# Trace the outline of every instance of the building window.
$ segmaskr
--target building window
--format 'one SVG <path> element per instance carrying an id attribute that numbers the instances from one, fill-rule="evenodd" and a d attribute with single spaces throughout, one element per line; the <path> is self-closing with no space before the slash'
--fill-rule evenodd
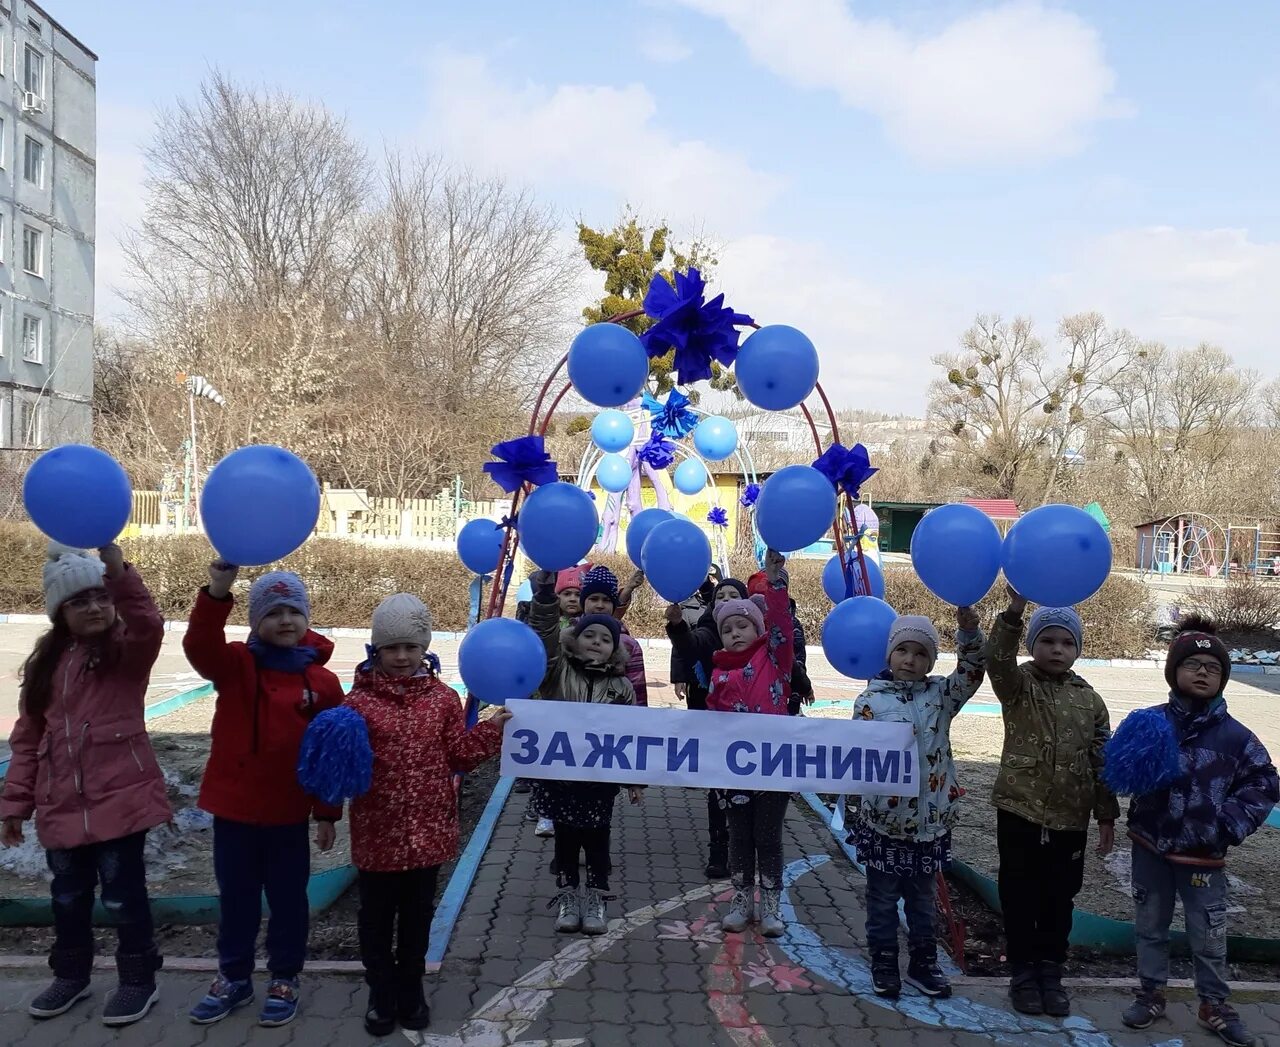
<path id="1" fill-rule="evenodd" d="M 41 52 L 28 44 L 25 48 L 24 67 L 24 89 L 43 99 L 44 96 L 45 57 Z"/>
<path id="2" fill-rule="evenodd" d="M 25 140 L 24 147 L 24 168 L 23 172 L 25 180 L 37 186 L 43 187 L 44 163 L 44 147 L 42 143 L 28 136 Z"/>
<path id="3" fill-rule="evenodd" d="M 5 144 L 6 140 L 4 132 L 5 126 L 3 118 L 0 118 L 0 169 L 5 168 Z M 0 54 L 3 54 L 3 45 L 0 41 Z"/>
<path id="4" fill-rule="evenodd" d="M 14 435 L 14 442 L 17 447 L 38 448 L 43 444 L 44 415 L 43 402 L 39 400 L 23 400 L 18 401 L 17 419 L 18 430 Z"/>
<path id="5" fill-rule="evenodd" d="M 24 226 L 23 233 L 23 267 L 26 272 L 38 276 L 43 276 L 43 232 L 28 226 Z"/>
<path id="6" fill-rule="evenodd" d="M 43 323 L 41 318 L 24 314 L 22 330 L 22 346 L 23 358 L 26 362 L 38 364 L 43 363 Z"/>
<path id="7" fill-rule="evenodd" d="M 28 26 L 36 35 L 40 35 L 42 32 L 42 24 L 33 18 L 28 18 Z"/>

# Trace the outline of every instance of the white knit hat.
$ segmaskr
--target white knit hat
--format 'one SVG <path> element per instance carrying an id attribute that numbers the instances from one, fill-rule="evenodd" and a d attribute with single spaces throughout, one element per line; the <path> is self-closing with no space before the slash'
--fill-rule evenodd
<path id="1" fill-rule="evenodd" d="M 398 593 L 383 600 L 373 612 L 371 645 L 376 649 L 395 644 L 417 644 L 425 651 L 430 648 L 432 636 L 432 623 L 430 613 L 423 601 L 412 594 Z"/>
<path id="2" fill-rule="evenodd" d="M 106 566 L 98 559 L 81 550 L 51 541 L 48 550 L 48 558 L 43 569 L 43 587 L 46 598 L 46 610 L 51 621 L 56 621 L 58 612 L 62 604 L 79 593 L 89 590 L 102 588 Z"/>
<path id="3" fill-rule="evenodd" d="M 937 661 L 939 644 L 939 636 L 931 621 L 927 617 L 921 616 L 908 615 L 898 617 L 891 627 L 886 654 L 887 658 L 901 644 L 909 641 L 918 643 L 925 648 L 930 658 L 930 670 Z"/>

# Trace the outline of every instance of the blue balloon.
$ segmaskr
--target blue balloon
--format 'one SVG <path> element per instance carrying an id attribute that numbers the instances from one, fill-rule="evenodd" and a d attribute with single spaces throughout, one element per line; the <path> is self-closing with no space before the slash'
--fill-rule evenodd
<path id="1" fill-rule="evenodd" d="M 533 592 L 531 580 L 526 579 L 519 587 L 517 591 L 516 598 L 517 602 L 528 602 L 533 600 Z"/>
<path id="2" fill-rule="evenodd" d="M 575 565 L 583 558 L 597 539 L 598 519 L 594 503 L 589 494 L 575 485 L 560 481 L 539 486 L 526 498 L 519 510 L 517 524 L 520 541 L 526 555 L 540 568 L 547 571 L 558 571 Z"/>
<path id="3" fill-rule="evenodd" d="M 625 413 L 615 410 L 605 410 L 596 415 L 591 426 L 591 436 L 597 447 L 606 452 L 616 453 L 624 451 L 631 446 L 635 435 L 635 428 L 633 422 Z"/>
<path id="4" fill-rule="evenodd" d="M 124 529 L 131 515 L 132 494 L 128 477 L 118 462 L 104 451 L 88 445 L 70 444 L 47 450 L 29 467 L 23 481 L 23 500 L 27 513 L 38 528 L 51 539 L 75 548 L 94 549 L 113 543 Z"/>
<path id="5" fill-rule="evenodd" d="M 870 595 L 883 600 L 885 593 L 885 585 L 882 570 L 873 558 L 864 556 L 862 561 L 865 565 L 867 577 L 870 583 L 871 593 L 866 592 L 861 568 L 856 556 L 850 551 L 845 552 L 850 564 L 853 586 L 851 596 Z M 824 592 L 833 603 L 839 603 L 847 599 L 845 575 L 841 567 L 840 557 L 836 555 L 831 557 L 824 566 L 822 580 Z"/>
<path id="6" fill-rule="evenodd" d="M 253 445 L 233 451 L 215 465 L 206 482 L 201 498 L 201 517 L 209 541 L 224 561 L 239 566 L 260 566 L 285 558 L 303 545 L 314 530 L 320 507 L 320 486 L 310 468 L 299 457 L 282 448 L 269 445 Z"/>
<path id="7" fill-rule="evenodd" d="M 802 332 L 785 325 L 771 325 L 763 327 L 749 335 L 740 348 L 734 367 L 738 387 L 749 402 L 766 410 L 782 411 L 790 409 L 803 402 L 814 389 L 819 375 L 819 363 L 817 351 L 813 344 Z"/>
<path id="8" fill-rule="evenodd" d="M 738 445 L 738 435 L 736 429 L 730 420 L 721 416 L 708 416 L 698 423 L 693 432 L 693 442 L 699 454 L 709 461 L 722 461 L 734 453 Z"/>
<path id="9" fill-rule="evenodd" d="M 993 521 L 977 507 L 960 503 L 942 505 L 928 512 L 914 530 L 910 545 L 911 559 L 917 575 L 928 589 L 945 602 L 959 607 L 975 605 L 989 592 L 999 574 L 1001 554 L 1001 537 Z"/>
<path id="10" fill-rule="evenodd" d="M 1078 604 L 1096 593 L 1104 583 L 1112 566 L 1112 545 L 1101 524 L 1084 510 L 1068 505 L 1055 504 L 1042 506 L 1033 510 L 1013 525 L 1003 543 L 1002 564 L 1008 583 L 1029 601 L 1043 606 L 1062 607 Z"/>
<path id="11" fill-rule="evenodd" d="M 687 459 L 676 467 L 673 476 L 674 485 L 681 493 L 692 496 L 702 491 L 706 485 L 708 479 L 707 470 L 698 459 Z"/>
<path id="12" fill-rule="evenodd" d="M 645 349 L 637 336 L 620 324 L 603 322 L 586 327 L 574 339 L 568 352 L 568 373 L 572 385 L 583 398 L 597 406 L 615 407 L 625 404 L 639 395 L 648 378 L 649 362 Z"/>
<path id="13" fill-rule="evenodd" d="M 843 675 L 854 679 L 871 680 L 886 668 L 889 633 L 898 614 L 883 600 L 869 596 L 857 596 L 837 604 L 824 621 L 822 629 L 822 644 L 825 656 L 833 667 Z"/>
<path id="14" fill-rule="evenodd" d="M 459 671 L 469 693 L 490 704 L 502 704 L 511 699 L 526 699 L 537 690 L 546 674 L 547 660 L 544 645 L 533 629 L 526 624 L 509 618 L 492 618 L 478 623 L 467 632 L 460 644 L 458 653 Z"/>
<path id="15" fill-rule="evenodd" d="M 611 453 L 603 456 L 597 466 L 595 474 L 596 481 L 603 490 L 610 493 L 621 493 L 629 487 L 632 479 L 632 469 L 627 459 L 619 454 Z"/>
<path id="16" fill-rule="evenodd" d="M 785 467 L 772 475 L 763 483 L 756 505 L 756 525 L 761 538 L 767 546 L 784 553 L 803 549 L 820 539 L 832 525 L 836 512 L 837 501 L 835 489 L 828 478 L 811 466 L 795 465 Z"/>
<path id="17" fill-rule="evenodd" d="M 494 573 L 501 555 L 505 539 L 505 530 L 491 520 L 483 519 L 474 519 L 465 524 L 458 534 L 457 543 L 458 555 L 465 566 L 474 574 L 483 575 Z"/>
<path id="18" fill-rule="evenodd" d="M 644 543 L 651 531 L 659 525 L 672 519 L 673 515 L 670 511 L 657 508 L 650 508 L 642 511 L 631 518 L 626 530 L 626 548 L 629 559 L 638 568 L 642 568 L 642 555 Z"/>
<path id="19" fill-rule="evenodd" d="M 664 599 L 671 603 L 679 603 L 695 593 L 708 576 L 711 564 L 711 549 L 709 540 L 701 528 L 685 517 L 672 517 L 653 529 L 643 543 L 642 564 L 647 582 Z"/>

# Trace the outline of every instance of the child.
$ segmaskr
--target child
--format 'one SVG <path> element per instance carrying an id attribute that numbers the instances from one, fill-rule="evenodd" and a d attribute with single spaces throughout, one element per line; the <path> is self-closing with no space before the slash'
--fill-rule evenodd
<path id="1" fill-rule="evenodd" d="M 1010 992 L 1013 1008 L 1024 1014 L 1069 1015 L 1071 1001 L 1061 985 L 1075 898 L 1083 883 L 1084 854 L 1091 811 L 1099 824 L 1099 855 L 1111 852 L 1119 803 L 1101 781 L 1102 751 L 1110 733 L 1108 710 L 1102 698 L 1071 669 L 1081 652 L 1082 624 L 1074 609 L 1041 607 L 1032 616 L 1026 638 L 1032 661 L 1019 667 L 1017 652 L 1026 600 L 1010 587 L 1008 609 L 998 617 L 986 650 L 987 669 L 994 691 L 1003 708 L 1005 741 L 992 803 L 998 808 L 999 889 L 1012 974 Z"/>
<path id="2" fill-rule="evenodd" d="M 621 642 L 627 654 L 627 675 L 635 692 L 635 705 L 647 707 L 647 685 L 642 647 L 629 633 L 621 620 L 622 605 L 616 575 L 607 567 L 600 565 L 591 568 L 584 574 L 580 591 L 582 614 L 607 614 L 619 619 L 620 623 Z"/>
<path id="3" fill-rule="evenodd" d="M 614 803 L 620 787 L 606 782 L 539 781 L 540 811 L 554 820 L 555 864 L 559 893 L 551 904 L 557 909 L 556 931 L 566 933 L 602 934 L 606 931 L 604 894 L 609 890 L 609 839 Z M 540 691 L 543 699 L 606 704 L 634 705 L 634 690 L 626 675 L 626 657 L 617 620 L 609 614 L 583 615 L 567 629 L 560 630 L 553 575 L 544 571 L 535 578 L 531 623 L 543 640 L 548 656 L 547 673 Z M 587 870 L 586 896 L 579 898 L 579 866 L 584 853 Z M 631 803 L 639 803 L 643 792 L 635 787 L 628 787 Z"/>
<path id="4" fill-rule="evenodd" d="M 1146 1029 L 1166 1011 L 1164 991 L 1169 975 L 1169 933 L 1176 898 L 1181 898 L 1193 957 L 1200 1025 L 1216 1033 L 1231 1047 L 1248 1047 L 1255 1042 L 1234 1009 L 1228 1006 L 1225 853 L 1260 828 L 1280 796 L 1280 782 L 1267 750 L 1252 732 L 1229 714 L 1223 694 L 1231 673 L 1230 656 L 1211 621 L 1190 615 L 1182 620 L 1167 655 L 1165 675 L 1172 692 L 1167 704 L 1159 708 L 1172 726 L 1180 754 L 1180 773 L 1168 788 L 1133 798 L 1128 814 L 1140 986 L 1134 1003 L 1125 1011 L 1122 1021 L 1132 1029 Z"/>
<path id="5" fill-rule="evenodd" d="M 360 949 L 370 991 L 364 1026 L 372 1036 L 389 1036 L 398 1024 L 409 1030 L 425 1030 L 431 1016 L 421 987 L 440 865 L 457 857 L 459 840 L 458 809 L 450 775 L 471 770 L 500 752 L 503 725 L 512 715 L 501 707 L 491 718 L 466 730 L 459 696 L 437 676 L 439 662 L 429 653 L 432 626 L 427 608 L 416 596 L 402 593 L 386 598 L 373 613 L 370 658 L 356 670 L 355 686 L 346 702 L 364 718 L 373 755 L 372 787 L 350 804 L 352 861 L 358 870 Z"/>
<path id="6" fill-rule="evenodd" d="M 166 787 L 144 725 L 144 707 L 150 672 L 163 643 L 163 622 L 140 576 L 113 543 L 99 550 L 100 560 L 53 542 L 42 576 L 51 630 L 42 636 L 21 668 L 20 712 L 10 737 L 11 759 L 0 802 L 5 847 L 23 843 L 22 822 L 37 814 L 36 832 L 53 876 L 51 886 L 55 938 L 49 961 L 55 979 L 27 1008 L 37 1019 L 58 1016 L 89 995 L 94 946 L 92 923 L 95 887 L 101 880 L 101 899 L 117 930 L 118 987 L 106 999 L 102 1019 L 107 1026 L 123 1026 L 143 1018 L 159 998 L 155 977 L 163 962 L 155 944 L 144 867 L 146 831 L 172 818 Z"/>
<path id="7" fill-rule="evenodd" d="M 717 604 L 713 614 L 724 648 L 714 653 L 708 709 L 787 716 L 790 678 L 794 660 L 794 641 L 786 582 L 782 574 L 783 557 L 771 548 L 766 555 L 766 576 L 770 585 L 765 595 L 748 600 L 729 600 Z M 785 928 L 780 916 L 780 892 L 782 884 L 782 830 L 789 798 L 787 792 L 726 790 L 720 794 L 728 819 L 730 868 L 735 889 L 730 909 L 720 924 L 726 932 L 743 932 L 751 919 L 757 868 L 761 887 L 761 933 L 767 937 L 780 937 Z"/>
<path id="8" fill-rule="evenodd" d="M 937 962 L 935 922 L 937 873 L 951 861 L 951 831 L 958 818 L 958 791 L 949 735 L 951 722 L 981 685 L 984 675 L 983 638 L 975 612 L 964 606 L 956 610 L 958 667 L 949 677 L 929 676 L 938 656 L 939 636 L 927 617 L 900 616 L 890 630 L 887 654 L 888 666 L 855 701 L 854 719 L 911 723 L 918 743 L 922 772 L 918 796 L 904 801 L 897 797 L 862 796 L 853 832 L 859 858 L 866 866 L 866 936 L 872 962 L 873 989 L 878 996 L 897 997 L 901 989 L 898 956 L 898 900 L 903 901 L 908 923 L 909 956 L 907 980 L 927 996 L 949 997 L 952 989 Z"/>
<path id="9" fill-rule="evenodd" d="M 303 792 L 296 775 L 302 738 L 310 720 L 320 711 L 342 704 L 343 692 L 337 677 L 324 667 L 333 653 L 333 643 L 309 629 L 310 601 L 304 583 L 293 573 L 270 572 L 255 580 L 249 593 L 249 641 L 228 643 L 224 628 L 235 603 L 230 591 L 239 569 L 217 560 L 209 568 L 210 583 L 198 595 L 182 645 L 192 667 L 217 688 L 210 754 L 199 796 L 199 807 L 214 816 L 213 857 L 220 902 L 218 941 L 219 972 L 206 995 L 189 1013 L 194 1024 L 212 1024 L 255 999 L 252 978 L 264 891 L 270 911 L 266 941 L 270 981 L 258 1024 L 270 1027 L 285 1025 L 297 1015 L 299 975 L 305 960 L 309 922 L 307 887 L 310 874 L 308 819 L 314 814 L 318 824 L 316 842 L 322 852 L 334 846 L 334 823 L 342 811 L 319 803 Z"/>
<path id="10" fill-rule="evenodd" d="M 813 688 L 807 673 L 807 643 L 804 629 L 798 615 L 797 605 L 795 599 L 790 597 L 788 603 L 793 634 L 795 657 L 790 680 L 791 696 L 788 702 L 788 715 L 799 716 L 802 705 L 810 705 L 814 702 Z M 764 595 L 769 587 L 765 573 L 761 570 L 748 579 L 747 587 L 749 595 Z M 782 579 L 789 589 L 789 577 L 783 568 Z"/>

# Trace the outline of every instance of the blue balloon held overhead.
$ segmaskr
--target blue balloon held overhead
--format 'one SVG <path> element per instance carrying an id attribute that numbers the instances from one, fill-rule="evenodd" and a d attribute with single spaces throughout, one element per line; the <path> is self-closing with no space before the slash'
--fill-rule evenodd
<path id="1" fill-rule="evenodd" d="M 478 575 L 492 574 L 495 570 L 502 552 L 506 531 L 489 519 L 474 519 L 464 525 L 458 534 L 457 549 L 459 557 L 468 570 Z"/>
<path id="2" fill-rule="evenodd" d="M 603 456 L 597 466 L 595 474 L 596 481 L 603 490 L 610 493 L 621 493 L 628 488 L 632 480 L 632 469 L 628 461 L 621 454 L 611 453 Z"/>
<path id="3" fill-rule="evenodd" d="M 517 602 L 530 602 L 533 598 L 533 592 L 531 580 L 526 579 L 517 589 L 516 598 Z"/>
<path id="4" fill-rule="evenodd" d="M 794 465 L 779 470 L 765 481 L 756 504 L 756 524 L 761 538 L 767 546 L 784 553 L 802 550 L 822 538 L 834 521 L 837 502 L 836 493 L 830 481 L 812 466 Z"/>
<path id="5" fill-rule="evenodd" d="M 867 593 L 859 560 L 855 555 L 847 551 L 846 556 L 849 562 L 853 590 L 849 592 L 839 555 L 832 556 L 823 567 L 822 582 L 824 592 L 833 603 L 839 603 L 853 596 L 868 595 L 883 599 L 885 592 L 884 578 L 880 566 L 871 557 L 864 557 L 862 561 L 865 565 L 871 591 Z"/>
<path id="6" fill-rule="evenodd" d="M 854 679 L 871 680 L 886 668 L 888 638 L 897 614 L 887 603 L 875 597 L 860 596 L 838 603 L 825 619 L 822 629 L 822 644 L 825 656 L 833 667 L 843 675 Z"/>
<path id="7" fill-rule="evenodd" d="M 643 543 L 642 566 L 647 582 L 664 599 L 671 603 L 679 603 L 695 593 L 708 576 L 711 564 L 711 550 L 709 541 L 702 529 L 685 517 L 671 517 L 654 528 Z"/>
<path id="8" fill-rule="evenodd" d="M 464 637 L 458 650 L 459 672 L 470 694 L 489 704 L 505 704 L 508 700 L 529 698 L 541 684 L 546 673 L 547 661 L 545 649 L 537 634 L 527 624 L 506 618 L 492 618 L 480 622 L 470 629 Z"/>
<path id="9" fill-rule="evenodd" d="M 738 387 L 749 403 L 766 410 L 781 411 L 791 409 L 804 401 L 816 386 L 819 374 L 818 354 L 813 344 L 802 332 L 785 325 L 770 325 L 753 332 L 741 345 L 734 367 Z"/>
<path id="10" fill-rule="evenodd" d="M 698 494 L 705 488 L 708 478 L 707 470 L 699 460 L 690 458 L 685 460 L 675 469 L 673 480 L 675 487 L 682 493 L 690 496 Z"/>
<path id="11" fill-rule="evenodd" d="M 603 322 L 586 327 L 573 339 L 568 355 L 568 373 L 572 385 L 585 400 L 602 407 L 618 407 L 637 397 L 643 388 L 649 374 L 649 361 L 645 350 L 638 337 L 620 324 Z"/>
<path id="12" fill-rule="evenodd" d="M 730 420 L 721 416 L 709 416 L 702 419 L 693 432 L 694 445 L 699 454 L 709 461 L 723 461 L 733 454 L 738 445 L 738 435 L 736 429 Z"/>
<path id="13" fill-rule="evenodd" d="M 27 471 L 23 483 L 23 502 L 31 521 L 47 536 L 65 545 L 83 549 L 98 548 L 113 543 L 124 529 L 131 515 L 132 495 L 129 480 L 124 470 L 114 458 L 97 448 L 86 445 L 72 444 L 53 448 L 40 455 Z"/>
<path id="14" fill-rule="evenodd" d="M 210 543 L 224 561 L 239 566 L 261 566 L 285 558 L 303 545 L 315 528 L 320 508 L 320 487 L 312 471 L 299 457 L 282 448 L 269 445 L 254 445 L 235 450 L 222 459 L 210 473 L 201 496 L 201 518 Z"/>
<path id="15" fill-rule="evenodd" d="M 1085 601 L 1102 587 L 1111 569 L 1112 551 L 1110 540 L 1099 522 L 1084 510 L 1068 505 L 1044 505 L 1033 510 L 1013 525 L 1003 543 L 1002 564 L 1008 583 L 1029 601 L 1044 606 L 1065 607 Z"/>
<path id="16" fill-rule="evenodd" d="M 915 571 L 926 587 L 943 601 L 958 607 L 975 605 L 988 593 L 1000 572 L 1001 537 L 992 519 L 974 506 L 957 503 L 940 506 L 928 512 L 914 530 L 909 547 Z"/>
<path id="17" fill-rule="evenodd" d="M 569 483 L 560 481 L 539 487 L 526 498 L 519 511 L 517 526 L 521 545 L 526 555 L 540 568 L 547 571 L 558 571 L 576 565 L 584 557 L 596 540 L 598 529 L 598 519 L 594 503 L 588 493 Z"/>
<path id="18" fill-rule="evenodd" d="M 615 453 L 622 452 L 631 446 L 635 435 L 635 428 L 631 419 L 623 412 L 616 410 L 605 410 L 596 415 L 591 426 L 591 436 L 597 447 L 606 452 Z"/>
<path id="19" fill-rule="evenodd" d="M 626 549 L 628 557 L 637 568 L 643 569 L 642 554 L 645 541 L 655 527 L 674 518 L 669 510 L 650 508 L 642 511 L 631 518 L 626 530 Z"/>

